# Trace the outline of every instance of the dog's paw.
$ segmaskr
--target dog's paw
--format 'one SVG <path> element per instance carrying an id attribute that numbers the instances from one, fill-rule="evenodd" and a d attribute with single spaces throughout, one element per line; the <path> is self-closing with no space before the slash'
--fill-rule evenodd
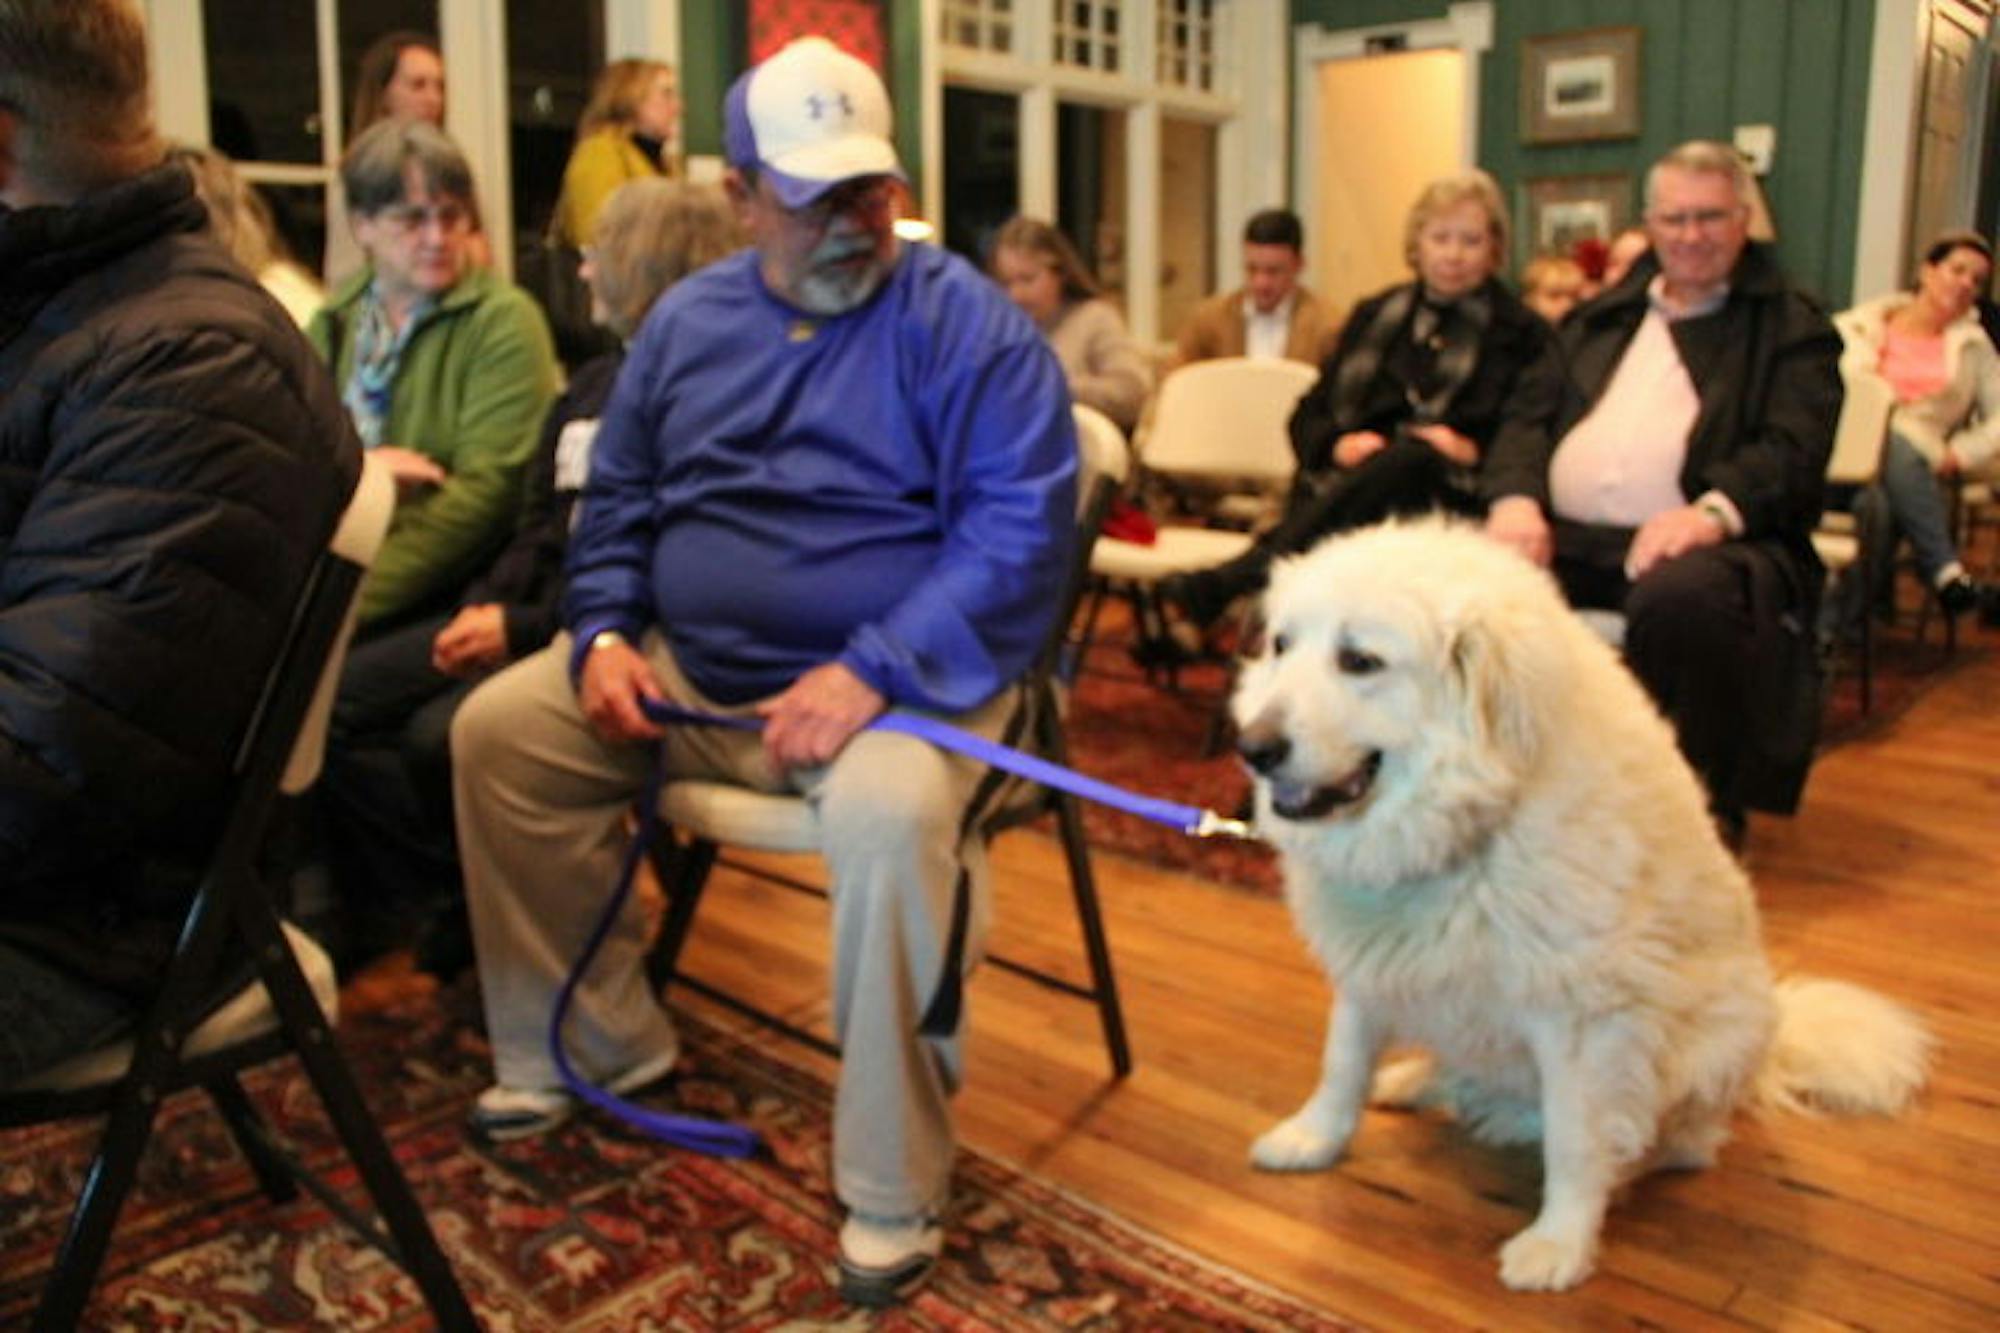
<path id="1" fill-rule="evenodd" d="M 1256 1140 L 1251 1149 L 1251 1163 L 1262 1169 L 1276 1171 L 1304 1171 L 1324 1169 L 1334 1164 L 1344 1152 L 1348 1135 L 1331 1133 L 1302 1112 L 1281 1122 Z"/>
<path id="2" fill-rule="evenodd" d="M 1520 1232 L 1502 1247 L 1500 1277 L 1505 1286 L 1516 1291 L 1562 1291 L 1581 1283 L 1594 1269 L 1595 1237 L 1564 1235 L 1537 1225 Z"/>

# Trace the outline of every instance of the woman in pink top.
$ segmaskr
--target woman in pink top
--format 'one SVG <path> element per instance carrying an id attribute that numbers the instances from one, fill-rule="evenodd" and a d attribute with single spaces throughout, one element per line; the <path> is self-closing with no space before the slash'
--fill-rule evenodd
<path id="1" fill-rule="evenodd" d="M 1856 499 L 1857 515 L 1869 511 L 1910 539 L 1920 573 L 1947 615 L 1958 615 L 1995 594 L 1976 585 L 1960 564 L 1937 480 L 1987 469 L 2000 451 L 2000 356 L 1979 322 L 1974 305 L 1992 277 L 1993 251 L 1986 239 L 1972 232 L 1949 232 L 1937 239 L 1924 254 L 1914 292 L 1892 294 L 1842 312 L 1834 321 L 1847 346 L 1840 366 L 1846 379 L 1871 374 L 1887 379 L 1898 397 L 1878 483 Z M 1893 552 L 1894 540 L 1878 543 L 1877 550 Z"/>

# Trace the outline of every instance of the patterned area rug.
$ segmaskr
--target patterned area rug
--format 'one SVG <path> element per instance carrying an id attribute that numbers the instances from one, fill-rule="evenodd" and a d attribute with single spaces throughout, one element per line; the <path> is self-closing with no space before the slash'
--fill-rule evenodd
<path id="1" fill-rule="evenodd" d="M 689 1049 L 666 1105 L 755 1125 L 769 1148 L 750 1162 L 724 1162 L 661 1147 L 591 1114 L 540 1140 L 491 1149 L 470 1143 L 459 1127 L 489 1068 L 469 985 L 433 998 L 417 996 L 343 1025 L 342 1043 L 485 1328 L 526 1333 L 562 1329 L 602 1331 L 869 1327 L 893 1329 L 1315 1330 L 1349 1328 L 1251 1281 L 1187 1254 L 997 1162 L 968 1153 L 961 1158 L 944 1264 L 909 1307 L 873 1318 L 840 1303 L 831 1266 L 840 1214 L 827 1189 L 828 1091 L 822 1084 L 684 1018 Z M 302 1329 L 405 1330 L 431 1326 L 413 1285 L 308 1199 L 277 1207 L 265 1202 L 205 1098 L 189 1093 L 168 1103 L 85 1321 L 88 1328 L 200 1330 Z M 48 1267 L 97 1126 L 81 1122 L 0 1134 L 0 1328 L 25 1323 Z M 357 1188 L 297 1066 L 287 1059 L 260 1070 L 250 1092 L 280 1133 L 345 1189 Z"/>

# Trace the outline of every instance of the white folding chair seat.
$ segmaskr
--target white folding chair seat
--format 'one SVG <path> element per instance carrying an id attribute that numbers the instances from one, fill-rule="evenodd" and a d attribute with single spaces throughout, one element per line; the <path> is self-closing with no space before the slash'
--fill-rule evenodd
<path id="1" fill-rule="evenodd" d="M 202 1021 L 183 1042 L 180 1053 L 183 1061 L 193 1061 L 276 1032 L 281 1020 L 262 980 L 247 985 Z M 134 1046 L 129 1039 L 81 1053 L 53 1067 L 9 1087 L 9 1091 L 76 1091 L 115 1083 L 130 1069 Z M 310 936 L 287 921 L 279 924 L 312 993 L 331 1025 L 338 1020 L 338 984 L 333 961 L 323 948 Z"/>

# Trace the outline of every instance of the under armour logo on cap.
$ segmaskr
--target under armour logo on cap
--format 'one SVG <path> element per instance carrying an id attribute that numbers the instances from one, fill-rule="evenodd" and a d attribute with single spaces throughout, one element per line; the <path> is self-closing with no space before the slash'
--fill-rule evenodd
<path id="1" fill-rule="evenodd" d="M 824 97 L 818 94 L 808 95 L 807 102 L 810 115 L 815 120 L 822 120 L 831 110 L 836 109 L 847 119 L 852 119 L 856 113 L 852 100 L 843 93 L 831 98 Z"/>
<path id="2" fill-rule="evenodd" d="M 891 138 L 892 120 L 887 94 L 878 76 L 868 65 L 819 36 L 797 39 L 737 79 L 725 99 L 725 153 L 731 165 L 757 167 L 786 208 L 801 208 L 844 181 L 866 176 L 903 175 Z"/>

